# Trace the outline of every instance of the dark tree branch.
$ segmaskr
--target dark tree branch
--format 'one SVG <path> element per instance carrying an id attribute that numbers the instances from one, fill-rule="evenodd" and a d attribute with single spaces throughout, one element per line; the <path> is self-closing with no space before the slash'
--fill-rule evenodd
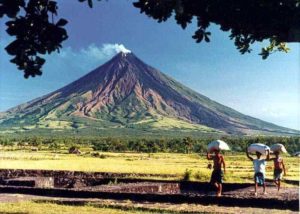
<path id="1" fill-rule="evenodd" d="M 211 23 L 219 25 L 221 30 L 230 32 L 230 39 L 233 40 L 235 45 L 241 54 L 251 53 L 251 45 L 255 42 L 261 42 L 269 38 L 270 42 L 268 47 L 262 49 L 261 55 L 264 60 L 273 52 L 278 51 L 289 51 L 285 43 L 290 42 L 300 42 L 300 1 L 298 0 L 218 0 L 139 0 L 134 3 L 135 7 L 139 8 L 141 13 L 143 13 L 159 22 L 165 21 L 173 15 L 178 24 L 183 28 L 190 24 L 192 19 L 196 17 L 198 28 L 193 36 L 197 43 L 204 41 L 209 42 L 209 36 L 211 35 L 207 30 Z"/>
<path id="2" fill-rule="evenodd" d="M 177 22 L 184 30 L 192 21 L 195 17 L 197 21 L 197 29 L 192 37 L 199 43 L 203 41 L 210 42 L 211 33 L 207 30 L 212 23 L 219 25 L 221 30 L 231 32 L 229 37 L 233 42 L 241 54 L 250 53 L 252 44 L 256 42 L 261 42 L 265 40 L 269 40 L 269 45 L 263 48 L 260 54 L 264 60 L 274 52 L 278 51 L 289 52 L 286 42 L 300 42 L 300 0 L 137 0 L 132 4 L 143 13 L 159 22 L 166 21 L 173 16 Z M 5 49 L 12 57 L 11 62 L 17 65 L 18 69 L 23 71 L 25 78 L 42 74 L 42 67 L 45 61 L 40 55 L 50 54 L 55 51 L 59 51 L 62 46 L 62 42 L 69 38 L 64 27 L 69 21 L 60 18 L 56 23 L 53 16 L 57 16 L 58 7 L 56 0 L 0 0 L 0 18 L 7 16 L 10 20 L 6 23 L 7 29 L 7 33 L 16 38 Z M 76 0 L 80 2 L 87 2 L 89 7 L 93 7 L 93 0 Z"/>

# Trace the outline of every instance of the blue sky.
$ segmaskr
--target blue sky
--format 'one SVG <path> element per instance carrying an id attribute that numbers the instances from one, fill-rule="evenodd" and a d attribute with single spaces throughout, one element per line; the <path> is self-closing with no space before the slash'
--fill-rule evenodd
<path id="1" fill-rule="evenodd" d="M 12 107 L 55 90 L 77 79 L 111 58 L 115 53 L 115 44 L 123 44 L 145 62 L 155 67 L 194 90 L 243 113 L 280 125 L 300 130 L 299 112 L 300 106 L 300 67 L 299 63 L 300 51 L 299 44 L 288 44 L 292 51 L 288 54 L 280 53 L 273 54 L 266 60 L 262 60 L 258 54 L 263 44 L 256 44 L 252 54 L 241 55 L 235 48 L 232 41 L 228 40 L 228 33 L 220 31 L 217 25 L 210 28 L 212 35 L 210 43 L 196 44 L 191 37 L 196 28 L 194 24 L 183 30 L 172 20 L 160 24 L 142 14 L 132 6 L 129 0 L 117 1 L 96 1 L 93 9 L 88 8 L 86 4 L 82 4 L 75 1 L 65 1 L 59 0 L 59 15 L 69 20 L 67 27 L 69 34 L 69 38 L 65 43 L 61 54 L 54 54 L 47 57 L 47 63 L 44 68 L 44 74 L 40 77 L 25 80 L 22 74 L 13 64 L 9 63 L 9 57 L 3 49 L 8 43 L 10 38 L 6 35 L 3 20 L 0 25 L 0 112 Z"/>

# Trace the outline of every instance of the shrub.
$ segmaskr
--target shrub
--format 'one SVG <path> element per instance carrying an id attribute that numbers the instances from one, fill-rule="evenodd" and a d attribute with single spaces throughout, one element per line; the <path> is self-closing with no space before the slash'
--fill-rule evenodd
<path id="1" fill-rule="evenodd" d="M 195 178 L 195 179 L 199 180 L 203 177 L 202 176 L 200 171 L 197 171 L 194 176 Z"/>
<path id="2" fill-rule="evenodd" d="M 192 170 L 188 169 L 186 169 L 183 175 L 183 179 L 184 181 L 188 181 L 191 180 Z"/>
<path id="3" fill-rule="evenodd" d="M 208 172 L 204 171 L 198 171 L 194 174 L 194 178 L 197 180 L 206 181 L 210 179 L 210 176 Z"/>
<path id="4" fill-rule="evenodd" d="M 99 158 L 104 159 L 107 157 L 103 154 L 101 154 L 100 153 Z"/>
<path id="5" fill-rule="evenodd" d="M 95 157 L 99 157 L 100 156 L 98 152 L 94 152 L 90 154 L 92 155 L 90 156 Z"/>
<path id="6" fill-rule="evenodd" d="M 81 154 L 81 152 L 78 147 L 74 146 L 71 146 L 68 151 L 70 155 L 71 154 Z"/>

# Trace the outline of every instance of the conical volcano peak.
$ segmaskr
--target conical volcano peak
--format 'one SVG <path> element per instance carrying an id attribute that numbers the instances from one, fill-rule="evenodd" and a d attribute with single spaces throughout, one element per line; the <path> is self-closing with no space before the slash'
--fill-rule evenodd
<path id="1" fill-rule="evenodd" d="M 115 55 L 112 59 L 113 63 L 114 62 L 118 61 L 123 62 L 135 63 L 134 64 L 138 61 L 136 60 L 141 61 L 141 60 L 137 58 L 139 57 L 135 57 L 137 56 L 132 52 L 126 52 L 128 53 L 123 52 L 119 52 L 119 53 Z"/>
<path id="2" fill-rule="evenodd" d="M 106 130 L 121 133 L 133 133 L 132 130 L 140 131 L 144 135 L 148 130 L 151 135 L 161 131 L 182 132 L 186 136 L 186 131 L 197 132 L 204 132 L 205 136 L 209 133 L 213 134 L 220 133 L 253 135 L 264 134 L 295 134 L 299 135 L 299 131 L 292 130 L 274 125 L 240 113 L 230 108 L 220 104 L 188 88 L 144 62 L 134 54 L 122 45 L 115 44 L 115 56 L 107 62 L 79 79 L 60 89 L 41 97 L 11 109 L 0 116 L 0 128 L 6 126 L 10 130 L 18 130 L 21 122 L 25 130 L 35 127 L 39 130 L 44 128 L 56 130 L 58 128 L 80 131 L 88 133 L 99 133 L 99 130 Z M 63 125 L 52 125 L 54 124 L 65 124 Z"/>
<path id="3" fill-rule="evenodd" d="M 135 55 L 131 52 L 122 52 L 122 51 L 117 54 L 120 55 L 122 57 L 126 57 L 131 55 Z"/>

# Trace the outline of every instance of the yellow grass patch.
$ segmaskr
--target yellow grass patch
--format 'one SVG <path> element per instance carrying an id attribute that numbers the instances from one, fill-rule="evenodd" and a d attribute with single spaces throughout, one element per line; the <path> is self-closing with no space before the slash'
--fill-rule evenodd
<path id="1" fill-rule="evenodd" d="M 73 155 L 62 153 L 58 154 L 45 151 L 35 152 L 23 151 L 2 151 L 0 154 L 0 168 L 5 169 L 34 169 L 57 170 L 88 171 L 126 173 L 157 174 L 154 177 L 161 179 L 165 174 L 176 175 L 169 179 L 181 179 L 186 169 L 192 170 L 192 180 L 205 181 L 209 180 L 211 170 L 206 167 L 211 161 L 206 160 L 205 155 L 189 154 L 182 154 L 160 153 L 149 154 L 141 153 L 116 153 L 102 152 L 104 158 L 93 157 L 89 154 Z M 225 182 L 252 182 L 253 174 L 253 167 L 252 162 L 247 159 L 244 155 L 231 155 L 225 157 L 226 164 L 227 168 L 225 176 Z M 295 180 L 299 180 L 299 159 L 294 157 L 284 157 L 288 175 L 283 178 Z M 267 168 L 267 178 L 273 178 L 273 163 L 268 161 Z"/>

